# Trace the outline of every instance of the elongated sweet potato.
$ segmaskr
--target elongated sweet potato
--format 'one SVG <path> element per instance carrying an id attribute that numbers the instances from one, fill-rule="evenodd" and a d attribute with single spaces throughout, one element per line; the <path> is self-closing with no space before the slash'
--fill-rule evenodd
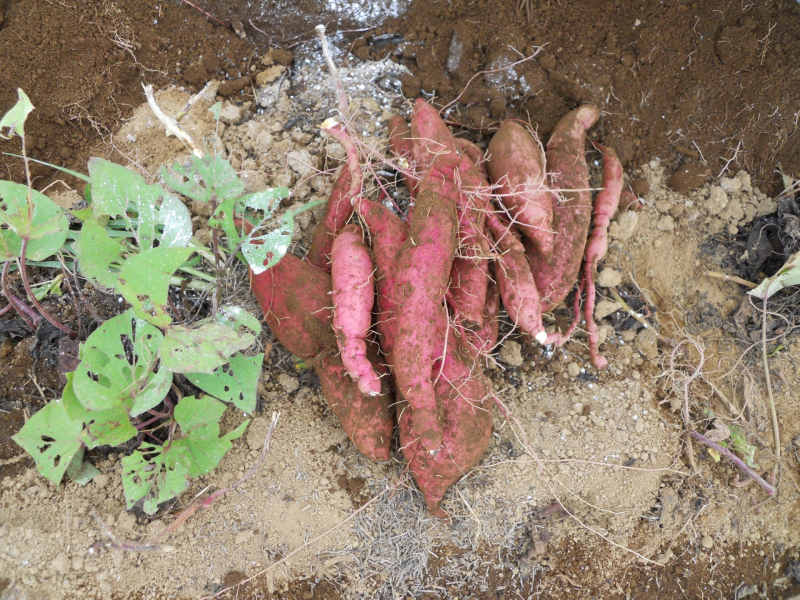
<path id="1" fill-rule="evenodd" d="M 333 327 L 341 354 L 341 359 L 349 374 L 358 384 L 359 391 L 372 397 L 381 393 L 381 383 L 366 355 L 367 346 L 366 340 L 370 330 L 375 293 L 372 261 L 368 251 L 362 240 L 362 230 L 356 225 L 346 225 L 336 238 L 332 247 L 331 260 L 332 295 L 334 310 Z"/>
<path id="2" fill-rule="evenodd" d="M 307 259 L 312 265 L 330 272 L 330 256 L 333 243 L 340 230 L 344 227 L 353 212 L 352 201 L 360 192 L 363 183 L 363 179 L 356 149 L 352 143 L 342 125 L 336 124 L 323 129 L 343 145 L 346 152 L 346 162 L 338 176 L 328 201 L 322 221 L 316 227 L 308 254 Z"/>
<path id="3" fill-rule="evenodd" d="M 328 296 L 331 290 L 331 277 L 325 272 L 288 253 L 277 265 L 258 275 L 251 275 L 251 286 L 265 315 L 265 319 L 278 340 L 293 354 L 315 365 L 328 404 L 357 448 L 371 460 L 388 461 L 393 424 L 391 405 L 392 397 L 388 384 L 383 384 L 381 395 L 371 397 L 360 392 L 356 383 L 346 375 L 346 370 L 337 356 L 336 340 L 331 325 L 333 317 Z M 377 373 L 386 373 L 375 352 L 368 351 L 368 357 Z"/>
<path id="4" fill-rule="evenodd" d="M 461 152 L 469 158 L 469 159 L 477 168 L 482 177 L 488 180 L 487 161 L 483 151 L 476 145 L 472 142 L 464 138 L 455 137 L 455 141 L 458 148 Z"/>
<path id="5" fill-rule="evenodd" d="M 546 312 L 562 301 L 577 282 L 591 221 L 592 203 L 585 153 L 586 131 L 599 119 L 599 110 L 593 106 L 585 105 L 563 117 L 556 126 L 547 147 L 547 167 L 553 174 L 551 189 L 561 191 L 566 200 L 554 206 L 553 228 L 555 232 L 553 251 L 548 255 L 541 254 L 526 244 L 527 254 L 542 304 L 542 312 Z"/>
<path id="6" fill-rule="evenodd" d="M 605 256 L 608 248 L 608 226 L 619 205 L 623 184 L 623 175 L 622 166 L 614 150 L 599 144 L 594 144 L 603 154 L 603 189 L 597 196 L 594 202 L 594 215 L 592 231 L 586 246 L 582 288 L 586 290 L 585 308 L 584 315 L 589 335 L 589 346 L 592 363 L 598 368 L 607 367 L 607 361 L 598 351 L 599 336 L 593 314 L 595 302 L 595 280 L 598 262 Z"/>
<path id="7" fill-rule="evenodd" d="M 382 351 L 388 358 L 392 355 L 397 333 L 397 310 L 400 305 L 397 275 L 399 260 L 399 251 L 408 238 L 409 228 L 399 217 L 383 206 L 365 199 L 359 199 L 355 205 L 355 209 L 366 225 L 372 238 L 372 254 L 374 259 L 378 309 L 376 316 L 376 328 L 378 332 Z"/>
<path id="8" fill-rule="evenodd" d="M 436 157 L 444 154 L 457 153 L 457 146 L 454 137 L 438 113 L 432 106 L 422 99 L 417 99 L 414 104 L 411 122 L 412 146 L 412 156 L 417 164 L 422 177 L 430 167 Z"/>
<path id="9" fill-rule="evenodd" d="M 542 323 L 541 304 L 539 294 L 525 254 L 525 249 L 515 228 L 497 213 L 487 213 L 487 225 L 490 230 L 499 254 L 495 262 L 495 273 L 501 297 L 510 317 L 521 330 L 535 338 L 540 343 L 544 343 L 547 337 Z"/>
<path id="10" fill-rule="evenodd" d="M 433 366 L 434 387 L 441 417 L 443 437 L 440 449 L 436 452 L 430 452 L 421 441 L 414 417 L 414 413 L 405 402 L 398 402 L 398 421 L 401 447 L 416 481 L 423 494 L 428 508 L 439 517 L 447 517 L 440 507 L 445 492 L 480 460 L 490 441 L 492 428 L 490 405 L 486 399 L 491 395 L 491 384 L 473 359 L 469 350 L 465 348 L 451 327 L 443 364 L 438 359 Z M 441 310 L 438 322 L 439 356 L 444 351 L 445 327 L 449 326 Z"/>
<path id="11" fill-rule="evenodd" d="M 443 303 L 457 242 L 456 199 L 457 191 L 452 181 L 446 180 L 437 166 L 430 169 L 420 184 L 419 192 L 408 239 L 401 249 L 397 274 L 400 308 L 397 314 L 397 335 L 391 358 L 398 390 L 411 406 L 414 427 L 427 451 L 436 451 L 443 441 L 442 428 L 438 418 L 435 394 L 430 376 L 434 347 L 437 342 L 436 324 L 443 310 Z M 451 155 L 442 155 L 435 161 L 451 160 Z"/>
<path id="12" fill-rule="evenodd" d="M 546 184 L 545 159 L 542 146 L 528 131 L 525 127 L 515 121 L 506 121 L 493 136 L 488 147 L 488 171 L 493 182 L 497 187 L 498 198 L 519 228 L 522 234 L 531 240 L 536 251 L 546 257 L 553 251 L 553 233 L 552 229 L 555 197 Z"/>
<path id="13" fill-rule="evenodd" d="M 500 295 L 498 285 L 490 279 L 486 296 L 486 302 L 484 308 L 484 322 L 483 327 L 475 331 L 465 330 L 463 334 L 468 348 L 475 359 L 491 354 L 497 342 L 499 329 Z"/>

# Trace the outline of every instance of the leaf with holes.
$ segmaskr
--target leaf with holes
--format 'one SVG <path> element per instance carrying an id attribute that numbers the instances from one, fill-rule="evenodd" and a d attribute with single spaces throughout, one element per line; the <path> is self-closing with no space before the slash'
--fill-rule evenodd
<path id="1" fill-rule="evenodd" d="M 237 408 L 245 413 L 251 413 L 255 410 L 257 385 L 261 370 L 264 354 L 253 356 L 243 356 L 239 354 L 232 356 L 229 363 L 218 368 L 210 374 L 198 373 L 187 373 L 186 377 L 195 385 L 205 392 L 225 402 L 230 402 Z"/>
<path id="2" fill-rule="evenodd" d="M 172 376 L 155 372 L 159 348 L 163 339 L 162 333 L 155 327 L 143 320 L 136 318 L 131 309 L 121 315 L 107 321 L 91 334 L 79 351 L 80 363 L 73 376 L 73 389 L 80 404 L 90 411 L 107 411 L 124 404 L 127 411 L 140 396 L 164 398 L 171 384 Z"/>
<path id="3" fill-rule="evenodd" d="M 37 471 L 48 479 L 58 484 L 74 458 L 82 447 L 81 437 L 82 422 L 69 419 L 61 399 L 51 402 L 29 419 L 18 433 L 11 438 L 35 460 Z"/>
<path id="4" fill-rule="evenodd" d="M 119 292 L 132 306 L 137 316 L 146 320 L 158 327 L 165 327 L 171 322 L 171 318 L 167 312 L 169 281 L 174 272 L 184 263 L 193 252 L 192 248 L 176 248 L 158 247 L 128 257 L 119 273 L 118 284 Z"/>
<path id="5" fill-rule="evenodd" d="M 74 390 L 74 373 L 66 373 L 67 382 L 62 393 L 62 402 L 69 418 L 83 424 L 82 441 L 90 449 L 104 445 L 114 446 L 121 445 L 137 435 L 137 431 L 130 421 L 128 414 L 128 407 L 133 401 L 129 398 L 119 405 L 107 410 L 97 411 L 89 410 L 81 404 Z"/>
<path id="6" fill-rule="evenodd" d="M 289 190 L 285 187 L 277 187 L 246 195 L 236 198 L 231 198 L 219 205 L 209 220 L 209 226 L 216 228 L 220 228 L 225 232 L 229 249 L 235 248 L 243 238 L 241 228 L 236 226 L 235 217 L 239 216 L 255 224 L 263 222 L 271 216 L 282 200 L 289 196 Z"/>
<path id="7" fill-rule="evenodd" d="M 24 139 L 24 124 L 28 116 L 35 108 L 28 97 L 22 89 L 17 88 L 18 100 L 15 104 L 9 111 L 5 113 L 0 121 L 0 138 L 5 139 L 10 139 L 10 135 L 15 134 Z M 8 129 L 9 133 L 8 137 L 2 134 L 3 129 Z"/>
<path id="8" fill-rule="evenodd" d="M 86 485 L 95 477 L 102 473 L 89 462 L 83 460 L 85 449 L 81 448 L 72 460 L 66 471 L 67 476 L 74 482 L 82 486 Z"/>
<path id="9" fill-rule="evenodd" d="M 113 217 L 120 217 L 128 223 L 128 228 L 134 235 L 141 250 L 145 251 L 154 247 L 157 239 L 160 247 L 183 247 L 187 245 L 192 235 L 191 215 L 186 207 L 180 200 L 157 185 L 147 184 L 142 176 L 122 166 L 100 158 L 93 158 L 88 162 L 92 185 L 92 205 L 95 217 L 106 215 Z M 136 217 L 135 223 L 128 214 L 135 213 Z"/>
<path id="10" fill-rule="evenodd" d="M 223 325 L 211 322 L 206 322 L 197 327 L 172 326 L 167 329 L 160 350 L 161 366 L 177 373 L 204 373 L 211 374 L 214 370 L 228 362 L 233 354 L 250 346 L 256 340 L 254 335 L 244 332 L 237 332 Z"/>
<path id="11" fill-rule="evenodd" d="M 262 329 L 259 320 L 253 315 L 243 308 L 232 305 L 226 305 L 219 309 L 216 316 L 216 320 L 218 323 L 226 326 L 237 332 L 243 327 L 250 329 L 256 336 L 260 335 Z"/>
<path id="12" fill-rule="evenodd" d="M 151 515 L 157 511 L 158 505 L 176 497 L 187 488 L 190 469 L 192 463 L 189 451 L 184 447 L 173 445 L 167 447 L 151 444 L 143 444 L 130 455 L 122 458 L 123 471 L 122 476 L 123 488 L 126 499 L 126 506 L 129 511 L 139 500 L 144 499 L 143 509 L 146 514 Z"/>
<path id="13" fill-rule="evenodd" d="M 109 236 L 104 227 L 100 226 L 96 221 L 91 219 L 84 222 L 77 241 L 73 246 L 77 258 L 81 273 L 94 284 L 107 288 L 116 288 L 119 270 L 123 261 L 122 255 L 124 251 L 123 246 L 117 241 Z"/>
<path id="14" fill-rule="evenodd" d="M 265 220 L 252 230 L 242 243 L 241 249 L 242 253 L 254 274 L 260 274 L 278 263 L 286 253 L 291 242 L 294 228 L 294 219 L 299 213 L 324 203 L 326 200 L 316 200 L 285 212 L 282 216 L 277 219 L 277 225 L 272 222 Z"/>
<path id="15" fill-rule="evenodd" d="M 228 199 L 240 196 L 244 190 L 244 186 L 229 162 L 219 157 L 208 154 L 201 158 L 192 156 L 188 168 L 176 162 L 172 168 L 173 173 L 165 167 L 161 170 L 162 178 L 166 185 L 175 191 L 194 200 L 205 202 L 210 202 L 213 198 L 217 203 L 221 203 Z"/>
<path id="16" fill-rule="evenodd" d="M 240 437 L 244 432 L 249 423 L 248 419 L 233 431 L 219 438 L 219 419 L 226 409 L 225 405 L 219 401 L 208 396 L 197 397 L 186 397 L 175 407 L 175 418 L 182 430 L 182 437 L 173 442 L 174 447 L 185 448 L 191 457 L 189 475 L 195 477 L 206 474 L 215 468 L 224 455 L 232 446 L 231 441 Z"/>
<path id="17" fill-rule="evenodd" d="M 65 213 L 48 197 L 35 190 L 30 190 L 33 207 L 32 215 L 29 215 L 28 196 L 28 188 L 24 185 L 6 181 L 0 181 L 0 224 L 5 224 L 7 228 L 0 229 L 0 263 L 20 256 L 24 237 L 29 240 L 26 252 L 27 261 L 41 261 L 56 253 L 64 246 L 69 228 L 69 222 Z"/>

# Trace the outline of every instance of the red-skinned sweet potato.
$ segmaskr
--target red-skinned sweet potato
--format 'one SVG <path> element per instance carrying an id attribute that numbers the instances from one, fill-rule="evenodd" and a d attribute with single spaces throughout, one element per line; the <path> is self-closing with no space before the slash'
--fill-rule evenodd
<path id="1" fill-rule="evenodd" d="M 344 227 L 353 212 L 352 201 L 360 192 L 363 180 L 356 150 L 341 124 L 337 124 L 324 129 L 345 147 L 346 155 L 346 162 L 338 176 L 326 206 L 325 212 L 321 222 L 317 225 L 312 239 L 312 243 L 306 259 L 314 266 L 330 272 L 330 256 L 333 243 L 340 230 Z"/>
<path id="2" fill-rule="evenodd" d="M 531 240 L 536 251 L 545 256 L 549 255 L 553 248 L 553 212 L 556 198 L 546 184 L 545 159 L 543 149 L 523 125 L 513 121 L 506 121 L 491 139 L 488 148 L 488 171 L 493 182 L 497 186 L 497 196 L 524 236 Z"/>
<path id="3" fill-rule="evenodd" d="M 287 253 L 276 266 L 258 275 L 251 275 L 251 286 L 265 315 L 265 320 L 278 340 L 292 353 L 315 366 L 323 386 L 324 395 L 331 409 L 340 420 L 344 430 L 359 450 L 373 461 L 385 461 L 389 459 L 389 449 L 393 426 L 391 406 L 392 398 L 388 384 L 384 384 L 380 395 L 372 397 L 361 393 L 356 383 L 346 375 L 346 370 L 337 356 L 338 352 L 332 326 L 333 315 L 330 306 L 331 277 L 327 273 Z M 369 356 L 377 373 L 385 372 L 374 351 Z"/>
<path id="4" fill-rule="evenodd" d="M 553 174 L 551 189 L 560 190 L 566 201 L 557 203 L 554 207 L 553 228 L 555 232 L 553 251 L 548 255 L 539 254 L 534 247 L 526 244 L 527 254 L 542 304 L 542 312 L 546 312 L 561 302 L 577 282 L 591 222 L 592 200 L 585 154 L 586 131 L 599 119 L 599 110 L 593 106 L 585 105 L 563 117 L 556 126 L 547 147 L 547 167 Z"/>
<path id="5" fill-rule="evenodd" d="M 442 426 L 439 422 L 433 385 L 430 377 L 434 346 L 437 342 L 436 323 L 443 311 L 443 302 L 448 286 L 450 271 L 457 245 L 456 190 L 453 182 L 446 179 L 439 165 L 442 161 L 450 161 L 445 167 L 452 168 L 454 155 L 440 155 L 420 183 L 419 192 L 408 239 L 401 249 L 397 273 L 398 301 L 401 305 L 397 314 L 397 335 L 391 358 L 398 390 L 411 406 L 414 427 L 427 451 L 437 451 L 443 440 Z"/>
<path id="6" fill-rule="evenodd" d="M 503 303 L 510 317 L 521 330 L 535 338 L 540 343 L 544 343 L 547 337 L 543 327 L 540 298 L 518 231 L 499 214 L 487 213 L 487 226 L 490 230 L 498 251 L 494 270 Z"/>
<path id="7" fill-rule="evenodd" d="M 367 340 L 371 327 L 375 292 L 372 260 L 367 249 L 362 240 L 362 230 L 356 225 L 352 224 L 344 227 L 334 241 L 331 254 L 332 295 L 334 310 L 333 327 L 341 354 L 341 359 L 349 374 L 358 384 L 359 391 L 372 397 L 381 393 L 381 383 L 370 362 L 366 356 Z"/>
<path id="8" fill-rule="evenodd" d="M 396 115 L 390 118 L 388 122 L 389 140 L 390 149 L 395 156 L 405 159 L 409 161 L 408 170 L 401 173 L 410 195 L 413 201 L 416 196 L 418 182 L 416 178 L 411 175 L 411 170 L 414 169 L 412 154 L 412 147 L 411 130 L 408 124 L 403 117 Z"/>

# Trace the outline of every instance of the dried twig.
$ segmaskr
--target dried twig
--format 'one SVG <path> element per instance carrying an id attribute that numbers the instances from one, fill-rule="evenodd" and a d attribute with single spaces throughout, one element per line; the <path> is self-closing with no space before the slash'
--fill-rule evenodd
<path id="1" fill-rule="evenodd" d="M 713 449 L 721 455 L 724 456 L 732 462 L 740 469 L 755 481 L 765 490 L 768 495 L 773 496 L 775 493 L 775 488 L 761 477 L 743 461 L 737 457 L 728 449 L 720 445 L 701 434 L 695 431 L 690 432 L 691 437 Z"/>

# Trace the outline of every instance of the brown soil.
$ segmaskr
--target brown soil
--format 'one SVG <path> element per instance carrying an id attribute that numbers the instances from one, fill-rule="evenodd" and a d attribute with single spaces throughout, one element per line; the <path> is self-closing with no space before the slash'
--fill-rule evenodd
<path id="1" fill-rule="evenodd" d="M 404 79 L 404 90 L 410 96 L 435 94 L 443 104 L 454 99 L 476 72 L 500 68 L 538 51 L 536 58 L 508 71 L 478 76 L 468 87 L 451 117 L 475 126 L 510 117 L 531 119 L 545 139 L 559 117 L 581 102 L 594 102 L 604 111 L 599 135 L 615 148 L 625 164 L 637 165 L 657 155 L 676 177 L 672 184 L 683 192 L 696 187 L 710 176 L 717 177 L 732 157 L 727 172 L 746 168 L 767 191 L 776 191 L 775 164 L 780 163 L 788 172 L 800 172 L 800 140 L 796 123 L 800 108 L 800 75 L 795 67 L 800 47 L 800 5 L 794 1 L 743 3 L 736 0 L 654 3 L 649 0 L 586 0 L 567 2 L 520 2 L 530 9 L 519 15 L 512 0 L 501 2 L 455 0 L 451 2 L 415 2 L 405 17 L 385 24 L 384 29 L 402 33 L 407 43 L 399 52 L 414 75 Z M 372 55 L 384 57 L 391 47 L 373 50 Z"/>
<path id="2" fill-rule="evenodd" d="M 92 2 L 59 2 L 44 0 L 2 0 L 0 4 L 0 112 L 7 110 L 16 100 L 16 88 L 23 88 L 36 108 L 26 126 L 27 148 L 32 158 L 84 172 L 91 151 L 144 101 L 142 82 L 160 86 L 176 83 L 198 90 L 211 78 L 234 79 L 246 74 L 250 63 L 259 53 L 250 42 L 242 40 L 230 29 L 213 25 L 205 16 L 183 4 L 166 2 L 155 4 L 141 0 L 100 0 Z M 18 181 L 22 177 L 21 165 L 15 159 L 1 157 L 3 176 Z M 33 176 L 42 178 L 37 187 L 53 178 L 52 169 L 39 165 L 33 167 Z M 19 153 L 19 143 L 4 144 L 3 151 Z"/>

